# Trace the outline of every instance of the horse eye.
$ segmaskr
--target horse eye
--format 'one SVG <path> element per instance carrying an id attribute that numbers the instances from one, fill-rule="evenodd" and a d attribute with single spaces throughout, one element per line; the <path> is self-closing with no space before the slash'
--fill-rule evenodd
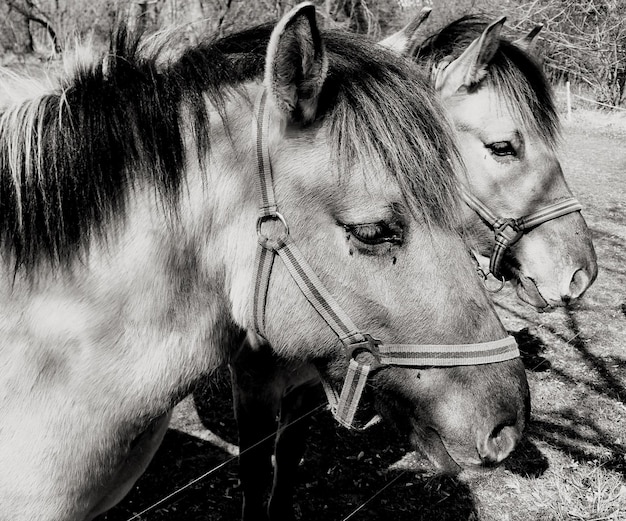
<path id="1" fill-rule="evenodd" d="M 381 221 L 374 223 L 356 224 L 344 225 L 345 230 L 357 240 L 366 245 L 376 245 L 384 243 L 400 244 L 402 241 L 402 230 L 399 224 L 392 224 Z"/>
<path id="2" fill-rule="evenodd" d="M 511 156 L 516 157 L 517 153 L 515 149 L 509 141 L 501 141 L 484 145 L 489 149 L 493 155 L 500 157 L 507 156 Z"/>

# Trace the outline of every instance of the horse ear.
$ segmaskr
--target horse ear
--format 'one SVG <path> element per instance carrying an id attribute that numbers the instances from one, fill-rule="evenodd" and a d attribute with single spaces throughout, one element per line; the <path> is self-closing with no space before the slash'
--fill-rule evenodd
<path id="1" fill-rule="evenodd" d="M 461 87 L 470 87 L 479 83 L 486 74 L 488 65 L 498 49 L 500 32 L 507 17 L 503 17 L 488 26 L 483 32 L 480 37 L 474 40 L 458 58 L 450 63 L 442 63 L 433 70 L 435 88 L 443 99 L 452 95 Z"/>
<path id="2" fill-rule="evenodd" d="M 379 44 L 397 52 L 401 55 L 409 55 L 415 46 L 415 42 L 417 38 L 417 32 L 419 28 L 429 16 L 432 10 L 430 7 L 424 7 L 412 21 L 407 24 L 404 28 L 397 32 L 380 41 Z"/>
<path id="3" fill-rule="evenodd" d="M 271 34 L 267 52 L 264 84 L 271 98 L 278 109 L 290 119 L 305 124 L 315 119 L 317 109 L 318 99 L 327 74 L 327 58 L 323 41 L 316 22 L 315 7 L 311 2 L 304 2 L 291 9 L 278 23 Z"/>
<path id="4" fill-rule="evenodd" d="M 530 54 L 534 54 L 536 49 L 537 38 L 539 33 L 543 27 L 543 24 L 537 24 L 527 35 L 512 42 L 518 47 Z"/>

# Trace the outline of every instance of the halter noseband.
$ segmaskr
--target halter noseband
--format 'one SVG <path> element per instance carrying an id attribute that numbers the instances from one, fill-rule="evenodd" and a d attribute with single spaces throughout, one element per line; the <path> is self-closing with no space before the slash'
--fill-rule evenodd
<path id="1" fill-rule="evenodd" d="M 342 425 L 351 429 L 363 429 L 372 423 L 357 425 L 355 414 L 370 372 L 384 366 L 424 367 L 429 366 L 443 367 L 486 364 L 514 359 L 520 356 L 515 339 L 510 336 L 498 340 L 473 344 L 445 345 L 385 344 L 360 331 L 315 274 L 291 238 L 286 219 L 279 213 L 275 197 L 267 140 L 269 120 L 266 108 L 267 94 L 265 89 L 256 101 L 256 120 L 253 125 L 253 135 L 256 148 L 261 205 L 257 225 L 258 245 L 255 266 L 255 282 L 253 302 L 253 326 L 260 335 L 265 328 L 265 304 L 274 258 L 278 255 L 283 261 L 288 271 L 306 298 L 342 342 L 346 358 L 350 361 L 340 394 L 322 378 L 333 417 Z M 268 221 L 278 221 L 283 225 L 282 233 L 276 237 L 269 237 L 263 233 L 263 224 Z"/>
<path id="2" fill-rule="evenodd" d="M 506 249 L 519 240 L 525 232 L 546 222 L 570 213 L 582 210 L 582 206 L 575 198 L 571 197 L 546 206 L 537 211 L 518 218 L 508 218 L 496 216 L 487 206 L 464 187 L 461 187 L 461 194 L 467 205 L 476 212 L 479 216 L 495 233 L 495 243 L 490 258 L 489 272 L 497 278 L 501 278 L 501 265 Z"/>

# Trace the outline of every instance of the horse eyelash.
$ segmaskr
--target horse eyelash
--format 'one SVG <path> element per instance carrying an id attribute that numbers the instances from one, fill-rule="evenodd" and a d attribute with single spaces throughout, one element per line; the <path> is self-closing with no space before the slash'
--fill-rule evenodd
<path id="1" fill-rule="evenodd" d="M 376 246 L 383 244 L 402 244 L 402 228 L 398 225 L 390 224 L 383 221 L 377 221 L 379 222 L 352 224 L 343 224 L 344 229 L 346 232 L 348 241 L 352 237 L 353 237 L 363 244 L 369 247 Z M 391 232 L 391 234 L 387 236 L 382 236 L 379 238 L 369 239 L 359 235 L 356 230 L 361 227 L 368 227 L 366 226 L 380 227 L 382 232 Z"/>
<path id="2" fill-rule="evenodd" d="M 504 157 L 508 156 L 517 157 L 518 153 L 514 146 L 508 141 L 500 141 L 486 144 L 485 143 L 485 147 L 489 149 L 493 154 L 499 157 Z M 498 153 L 498 145 L 503 145 L 503 144 L 507 147 L 507 151 L 503 153 Z"/>

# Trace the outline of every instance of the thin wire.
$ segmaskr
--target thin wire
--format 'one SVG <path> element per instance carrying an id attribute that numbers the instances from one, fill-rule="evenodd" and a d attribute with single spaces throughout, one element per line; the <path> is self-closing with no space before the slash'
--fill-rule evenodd
<path id="1" fill-rule="evenodd" d="M 194 479 L 185 485 L 175 490 L 171 493 L 164 497 L 145 509 L 129 518 L 127 521 L 131 521 L 140 519 L 145 514 L 153 510 L 159 506 L 167 502 L 173 497 L 197 483 L 205 479 L 210 475 L 214 473 L 233 461 L 237 459 L 242 455 L 268 440 L 276 436 L 277 434 L 273 433 L 260 440 L 235 456 L 228 459 Z M 311 415 L 326 407 L 326 403 L 322 403 L 289 423 L 280 429 L 282 430 Z"/>
<path id="2" fill-rule="evenodd" d="M 387 483 L 380 489 L 364 502 L 360 505 L 348 515 L 341 520 L 343 521 L 347 521 L 360 511 L 367 505 L 397 481 L 408 471 L 404 470 L 394 478 Z"/>
<path id="3" fill-rule="evenodd" d="M 153 510 L 159 506 L 166 502 L 176 495 L 190 487 L 196 483 L 204 479 L 213 473 L 220 469 L 233 460 L 237 458 L 237 456 L 234 456 L 218 465 L 190 482 L 161 499 L 149 507 L 138 513 L 129 518 L 128 521 L 139 519 L 145 514 Z"/>

